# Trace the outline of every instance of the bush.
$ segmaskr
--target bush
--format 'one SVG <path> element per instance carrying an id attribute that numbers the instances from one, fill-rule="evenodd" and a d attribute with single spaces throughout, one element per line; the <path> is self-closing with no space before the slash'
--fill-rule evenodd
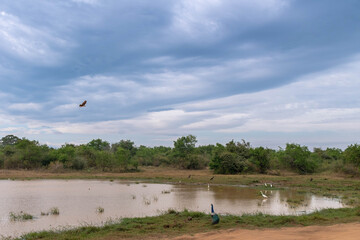
<path id="1" fill-rule="evenodd" d="M 235 174 L 243 172 L 246 168 L 246 165 L 244 160 L 240 158 L 237 154 L 226 151 L 218 155 L 218 159 L 219 163 L 214 171 L 215 173 L 224 174 Z"/>
<path id="2" fill-rule="evenodd" d="M 351 163 L 358 167 L 360 167 L 360 145 L 356 144 L 355 145 L 351 145 L 346 148 L 343 154 L 343 158 L 346 164 L 347 163 Z"/>
<path id="3" fill-rule="evenodd" d="M 76 156 L 72 162 L 71 168 L 77 170 L 83 170 L 86 166 L 86 161 L 83 157 L 77 156 Z"/>
<path id="4" fill-rule="evenodd" d="M 257 147 L 259 148 L 252 149 L 251 152 L 251 161 L 259 168 L 259 172 L 262 173 L 266 173 L 266 172 L 270 167 L 270 151 L 267 149 L 262 148 L 264 147 Z"/>
<path id="5" fill-rule="evenodd" d="M 287 144 L 286 147 L 285 151 L 281 152 L 280 157 L 281 161 L 285 166 L 289 166 L 292 169 L 300 173 L 301 174 L 311 173 L 315 172 L 318 167 L 318 163 L 315 159 L 311 159 L 310 157 L 311 153 L 306 146 L 301 146 L 297 144 Z"/>
<path id="6" fill-rule="evenodd" d="M 51 162 L 48 167 L 47 169 L 51 172 L 56 173 L 64 172 L 64 167 L 63 163 L 62 163 L 58 161 L 54 161 L 56 162 Z"/>

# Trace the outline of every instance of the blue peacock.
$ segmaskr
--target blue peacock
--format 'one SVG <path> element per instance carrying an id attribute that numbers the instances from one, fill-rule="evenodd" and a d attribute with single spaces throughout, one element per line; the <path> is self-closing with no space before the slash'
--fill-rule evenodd
<path id="1" fill-rule="evenodd" d="M 220 220 L 219 216 L 214 212 L 213 204 L 211 204 L 211 212 L 212 224 L 215 225 L 213 224 L 218 224 Z"/>

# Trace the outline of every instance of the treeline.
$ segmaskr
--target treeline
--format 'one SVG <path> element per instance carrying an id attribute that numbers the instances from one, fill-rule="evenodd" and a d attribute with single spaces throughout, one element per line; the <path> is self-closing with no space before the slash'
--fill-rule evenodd
<path id="1" fill-rule="evenodd" d="M 173 147 L 160 146 L 156 147 L 136 146 L 131 140 L 124 140 L 111 144 L 100 139 L 95 139 L 86 144 L 77 145 L 71 144 L 65 144 L 57 149 L 45 145 L 41 145 L 38 141 L 34 141 L 12 135 L 8 135 L 0 139 L 0 169 L 46 169 L 57 171 L 68 169 L 80 170 L 93 169 L 117 172 L 138 170 L 138 166 L 169 166 L 181 169 L 203 169 L 208 167 L 218 174 L 232 174 L 256 172 L 277 174 L 284 170 L 288 170 L 303 174 L 327 171 L 341 171 L 348 174 L 356 175 L 360 173 L 360 145 L 355 144 L 347 147 L 344 151 L 337 148 L 329 148 L 325 149 L 315 148 L 311 152 L 308 147 L 292 143 L 287 143 L 285 149 L 280 148 L 276 150 L 260 147 L 251 147 L 250 143 L 245 141 L 237 142 L 233 140 L 224 145 L 217 143 L 216 145 L 196 146 L 197 141 L 195 136 L 191 135 L 178 138 L 174 143 Z"/>

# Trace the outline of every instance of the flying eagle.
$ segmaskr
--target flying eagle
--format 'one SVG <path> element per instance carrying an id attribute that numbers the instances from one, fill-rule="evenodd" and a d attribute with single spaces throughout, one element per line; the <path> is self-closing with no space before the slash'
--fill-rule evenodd
<path id="1" fill-rule="evenodd" d="M 86 99 L 84 102 L 79 105 L 79 107 L 85 107 L 85 106 L 87 102 Z"/>

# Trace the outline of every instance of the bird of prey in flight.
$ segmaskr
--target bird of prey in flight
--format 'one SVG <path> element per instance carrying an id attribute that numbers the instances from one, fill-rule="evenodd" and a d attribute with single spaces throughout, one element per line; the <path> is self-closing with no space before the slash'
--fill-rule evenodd
<path id="1" fill-rule="evenodd" d="M 86 99 L 84 102 L 79 105 L 79 107 L 85 107 L 85 106 L 87 102 Z"/>

